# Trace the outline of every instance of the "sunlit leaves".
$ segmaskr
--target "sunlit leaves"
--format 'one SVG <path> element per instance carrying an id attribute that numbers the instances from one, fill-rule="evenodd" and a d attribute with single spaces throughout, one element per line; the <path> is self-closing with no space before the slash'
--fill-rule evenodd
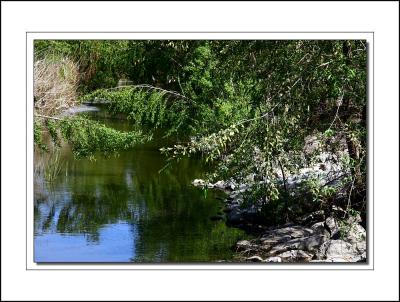
<path id="1" fill-rule="evenodd" d="M 129 149 L 133 147 L 137 144 L 145 141 L 149 138 L 145 136 L 139 131 L 135 132 L 121 132 L 98 122 L 82 117 L 74 117 L 61 120 L 48 121 L 39 123 L 35 123 L 35 144 L 42 149 L 48 150 L 48 146 L 43 143 L 42 132 L 47 131 L 49 132 L 56 147 L 60 145 L 61 136 L 71 147 L 73 153 L 76 158 L 88 157 L 92 158 L 98 153 L 104 156 L 109 156 L 114 154 L 118 154 L 119 151 Z"/>

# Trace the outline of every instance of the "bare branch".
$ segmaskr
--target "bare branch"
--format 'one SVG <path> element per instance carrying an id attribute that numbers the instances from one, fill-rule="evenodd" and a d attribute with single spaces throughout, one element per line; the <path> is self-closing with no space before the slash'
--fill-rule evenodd
<path id="1" fill-rule="evenodd" d="M 343 93 L 340 99 L 339 98 L 339 103 L 337 107 L 336 114 L 335 112 L 335 116 L 328 129 L 329 131 L 333 125 L 335 121 L 338 117 L 338 113 L 343 101 L 344 94 Z"/>
<path id="2" fill-rule="evenodd" d="M 317 68 L 320 67 L 325 66 L 333 62 L 334 61 L 328 61 L 330 62 L 326 62 L 321 64 L 317 66 Z"/>
<path id="3" fill-rule="evenodd" d="M 55 117 L 45 115 L 37 114 L 35 114 L 35 118 L 36 117 L 47 119 L 50 119 L 62 121 L 64 119 Z"/>

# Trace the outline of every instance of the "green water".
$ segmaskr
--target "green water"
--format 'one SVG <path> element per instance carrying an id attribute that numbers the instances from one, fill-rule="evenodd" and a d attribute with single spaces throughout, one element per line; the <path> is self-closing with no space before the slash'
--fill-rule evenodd
<path id="1" fill-rule="evenodd" d="M 53 182 L 46 181 L 42 173 L 35 173 L 34 240 L 34 262 L 167 262 L 212 262 L 222 260 L 231 260 L 233 255 L 232 247 L 236 241 L 246 237 L 242 230 L 227 227 L 224 221 L 213 221 L 209 218 L 221 212 L 223 194 L 209 189 L 206 196 L 203 191 L 190 185 L 193 179 L 202 177 L 207 169 L 200 159 L 185 159 L 160 173 L 158 172 L 166 165 L 166 159 L 159 153 L 158 148 L 167 142 L 157 139 L 151 142 L 121 153 L 119 157 L 106 159 L 98 157 L 96 161 L 82 160 L 74 160 L 67 146 L 61 149 L 61 171 Z M 113 120 L 105 119 L 105 123 L 118 129 L 129 130 L 129 124 L 122 120 Z M 52 155 L 44 155 L 36 154 L 35 164 L 51 161 Z M 102 114 L 94 114 L 94 118 L 103 118 Z"/>

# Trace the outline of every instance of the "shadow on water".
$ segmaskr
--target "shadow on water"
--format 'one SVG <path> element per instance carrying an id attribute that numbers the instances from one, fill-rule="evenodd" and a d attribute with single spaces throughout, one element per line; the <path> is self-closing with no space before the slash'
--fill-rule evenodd
<path id="1" fill-rule="evenodd" d="M 84 160 L 73 160 L 71 152 L 66 147 L 62 149 L 62 156 L 65 163 L 60 174 L 54 182 L 48 183 L 39 175 L 35 176 L 35 204 L 34 208 L 35 254 L 35 262 L 198 262 L 222 260 L 229 260 L 233 257 L 231 247 L 237 240 L 246 236 L 241 230 L 227 227 L 223 221 L 211 221 L 210 217 L 215 215 L 222 205 L 216 198 L 219 192 L 209 192 L 205 198 L 202 191 L 192 186 L 191 181 L 204 175 L 206 169 L 198 159 L 184 159 L 160 173 L 167 161 L 158 151 L 160 139 L 121 153 L 119 157 L 107 159 L 99 158 L 95 161 Z M 106 120 L 109 125 L 122 130 L 128 130 L 130 125 L 121 119 Z M 40 161 L 42 155 L 37 155 L 34 161 Z"/>

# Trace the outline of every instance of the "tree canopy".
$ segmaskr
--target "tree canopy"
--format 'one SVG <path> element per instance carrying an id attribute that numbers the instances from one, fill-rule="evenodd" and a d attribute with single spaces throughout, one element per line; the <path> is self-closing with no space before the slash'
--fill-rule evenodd
<path id="1" fill-rule="evenodd" d="M 108 155 L 150 138 L 154 129 L 162 129 L 177 140 L 175 144 L 161 149 L 172 162 L 183 156 L 202 155 L 205 160 L 215 164 L 215 169 L 209 176 L 209 180 L 231 179 L 239 183 L 252 183 L 252 188 L 246 197 L 249 202 L 261 202 L 267 213 L 273 212 L 279 222 L 286 213 L 299 214 L 306 206 L 297 206 L 304 200 L 310 201 L 312 209 L 340 202 L 365 210 L 367 133 L 366 121 L 367 95 L 367 43 L 361 40 L 189 40 L 113 41 L 109 40 L 65 41 L 35 41 L 35 60 L 67 58 L 78 65 L 79 83 L 76 89 L 81 102 L 96 102 L 107 99 L 107 110 L 112 114 L 124 114 L 136 130 L 130 133 L 122 133 L 82 117 L 59 120 L 55 119 L 37 118 L 35 122 L 35 143 L 45 149 L 41 135 L 43 129 L 47 129 L 56 145 L 61 137 L 70 143 L 77 157 L 93 156 L 98 152 Z M 345 172 L 340 176 L 335 187 L 327 186 L 309 178 L 304 184 L 306 195 L 293 197 L 288 190 L 288 177 L 298 174 L 300 169 L 311 166 L 313 161 L 325 152 L 341 163 Z M 311 155 L 304 151 L 306 142 L 311 136 L 318 140 L 318 148 Z M 119 79 L 128 79 L 133 85 L 116 88 Z M 37 106 L 37 115 L 43 115 Z"/>

